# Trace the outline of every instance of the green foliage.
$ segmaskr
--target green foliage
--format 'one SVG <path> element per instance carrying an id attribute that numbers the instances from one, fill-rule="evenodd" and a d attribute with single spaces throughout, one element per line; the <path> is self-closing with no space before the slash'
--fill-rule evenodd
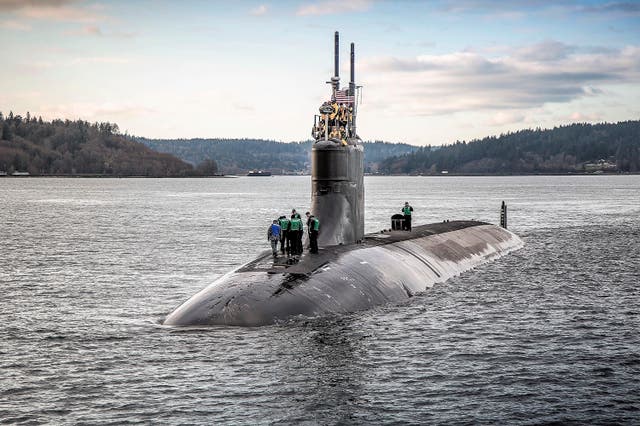
<path id="1" fill-rule="evenodd" d="M 310 164 L 310 154 L 313 141 L 286 143 L 269 140 L 240 139 L 155 139 L 137 138 L 137 140 L 157 151 L 172 154 L 194 165 L 208 159 L 215 158 L 219 167 L 226 173 L 244 173 L 250 170 L 267 170 L 277 173 L 289 173 L 309 170 Z M 377 163 L 390 156 L 413 152 L 417 147 L 405 144 L 395 144 L 378 141 L 373 142 L 365 142 L 365 163 L 366 171 L 377 171 Z"/>
<path id="2" fill-rule="evenodd" d="M 27 171 L 33 175 L 65 175 L 90 174 L 120 176 L 182 176 L 194 174 L 192 166 L 170 155 L 156 152 L 141 144 L 130 140 L 119 134 L 118 126 L 113 123 L 89 123 L 85 121 L 55 120 L 48 122 L 32 116 L 28 113 L 25 118 L 10 112 L 7 117 L 0 115 L 0 170 L 8 172 L 19 171 Z"/>
<path id="3" fill-rule="evenodd" d="M 459 142 L 436 149 L 429 147 L 422 148 L 410 154 L 388 158 L 381 164 L 381 171 L 390 174 L 435 174 L 446 170 L 451 173 L 476 174 L 577 173 L 582 173 L 596 170 L 626 172 L 640 172 L 640 121 L 627 121 L 618 123 L 605 123 L 592 125 L 584 123 L 558 127 L 550 130 L 530 129 L 469 142 Z"/>
<path id="4" fill-rule="evenodd" d="M 196 168 L 196 174 L 202 176 L 212 176 L 218 174 L 218 167 L 216 162 L 212 159 L 207 159 L 200 163 Z"/>

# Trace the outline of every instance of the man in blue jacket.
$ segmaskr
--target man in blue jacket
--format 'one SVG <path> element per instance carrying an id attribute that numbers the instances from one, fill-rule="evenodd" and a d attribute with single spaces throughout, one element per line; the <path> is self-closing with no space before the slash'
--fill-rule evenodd
<path id="1" fill-rule="evenodd" d="M 278 247 L 278 242 L 280 241 L 281 229 L 280 225 L 278 224 L 278 220 L 273 219 L 273 222 L 268 229 L 268 235 L 267 233 L 268 240 L 271 244 L 272 251 L 273 257 L 277 257 Z"/>

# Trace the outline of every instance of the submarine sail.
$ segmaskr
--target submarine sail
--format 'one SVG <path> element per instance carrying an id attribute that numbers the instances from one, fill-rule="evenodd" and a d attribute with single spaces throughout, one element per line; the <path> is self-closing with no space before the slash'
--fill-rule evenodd
<path id="1" fill-rule="evenodd" d="M 334 75 L 331 79 L 332 91 L 331 100 L 324 103 L 320 108 L 312 134 L 316 138 L 311 154 L 312 195 L 311 202 L 311 210 L 322 224 L 322 230 L 318 238 L 319 244 L 325 246 L 356 243 L 362 241 L 364 234 L 364 152 L 361 139 L 357 135 L 355 125 L 357 112 L 354 62 L 355 58 L 354 43 L 351 44 L 350 71 L 351 80 L 347 89 L 340 90 L 339 63 L 339 33 L 335 32 Z"/>

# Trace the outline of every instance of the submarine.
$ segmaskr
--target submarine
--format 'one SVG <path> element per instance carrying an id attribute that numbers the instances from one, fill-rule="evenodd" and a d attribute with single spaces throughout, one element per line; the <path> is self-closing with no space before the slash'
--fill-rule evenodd
<path id="1" fill-rule="evenodd" d="M 339 64 L 339 35 L 336 31 L 334 39 L 334 75 L 327 83 L 331 84 L 331 98 L 324 102 L 315 116 L 312 134 L 315 140 L 311 153 L 311 212 L 320 220 L 319 251 L 316 255 L 306 252 L 299 257 L 273 257 L 270 250 L 223 276 L 188 299 L 166 317 L 163 324 L 170 326 L 201 326 L 205 325 L 260 326 L 283 322 L 297 318 L 337 315 L 365 310 L 385 304 L 402 302 L 458 274 L 523 247 L 522 239 L 506 228 L 484 222 L 463 220 L 414 226 L 410 231 L 391 229 L 364 235 L 364 149 L 356 127 L 358 87 L 355 82 L 355 54 L 352 42 L 350 56 L 350 80 L 347 87 L 340 89 Z"/>

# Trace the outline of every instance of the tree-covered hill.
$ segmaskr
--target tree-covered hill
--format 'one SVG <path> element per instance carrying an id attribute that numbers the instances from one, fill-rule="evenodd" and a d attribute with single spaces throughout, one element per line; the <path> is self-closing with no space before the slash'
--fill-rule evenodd
<path id="1" fill-rule="evenodd" d="M 28 115 L 24 117 L 10 113 L 6 118 L 0 112 L 0 170 L 10 174 L 14 172 L 27 172 L 32 175 L 93 175 L 134 176 L 181 176 L 199 174 L 210 174 L 211 168 L 215 168 L 215 164 L 205 164 L 195 171 L 193 166 L 171 155 L 157 152 L 118 133 L 118 125 L 110 123 L 91 123 L 84 121 L 54 120 L 50 122 Z"/>
<path id="2" fill-rule="evenodd" d="M 250 170 L 268 170 L 274 173 L 286 173 L 305 172 L 309 170 L 312 141 L 286 143 L 269 140 L 243 139 L 156 139 L 136 138 L 141 142 L 153 149 L 162 152 L 169 153 L 193 164 L 197 164 L 206 159 L 215 159 L 221 170 L 227 173 L 243 173 Z M 375 142 L 365 142 L 365 170 L 370 171 L 376 171 L 378 164 L 386 158 L 395 155 L 400 155 L 415 151 L 417 147 L 405 144 L 396 144 L 377 141 Z"/>
<path id="3" fill-rule="evenodd" d="M 576 124 L 558 127 L 548 130 L 523 130 L 516 132 L 469 142 L 458 142 L 435 149 L 429 146 L 420 149 L 412 153 L 386 159 L 381 165 L 381 172 L 389 174 L 434 174 L 444 172 L 465 174 L 507 174 L 613 172 L 640 172 L 640 121 L 626 121 L 617 123 L 587 124 Z"/>

